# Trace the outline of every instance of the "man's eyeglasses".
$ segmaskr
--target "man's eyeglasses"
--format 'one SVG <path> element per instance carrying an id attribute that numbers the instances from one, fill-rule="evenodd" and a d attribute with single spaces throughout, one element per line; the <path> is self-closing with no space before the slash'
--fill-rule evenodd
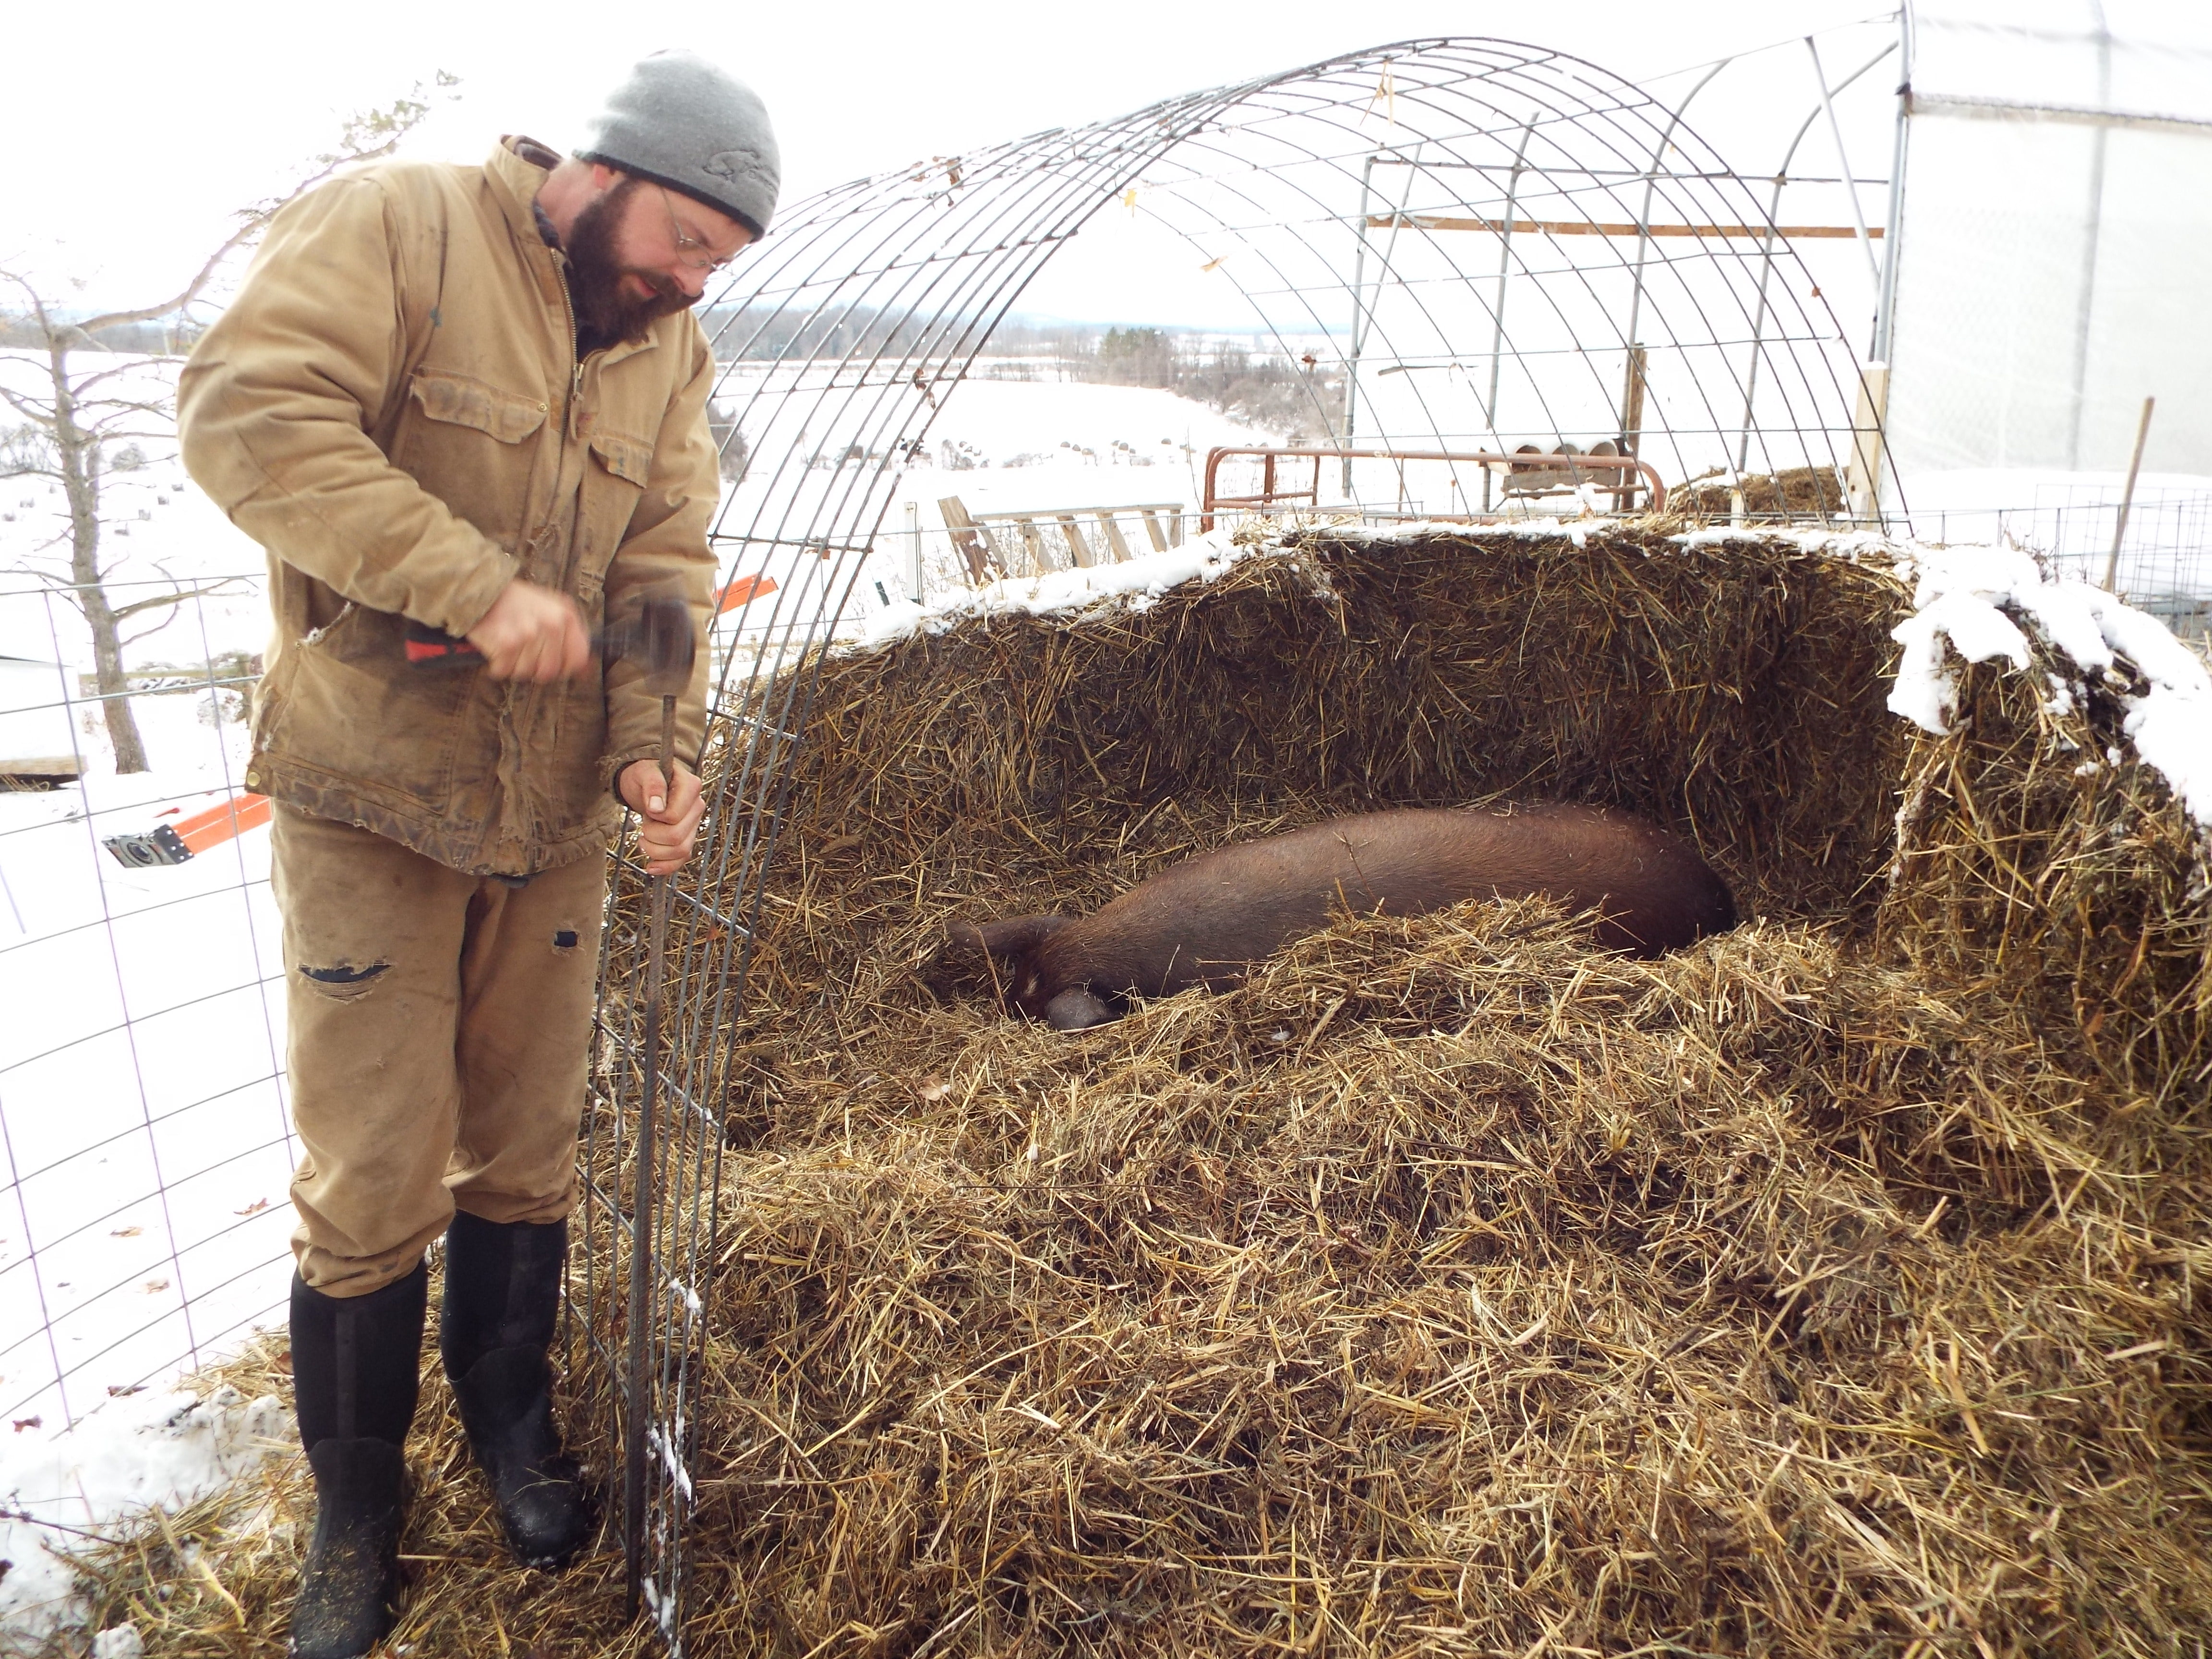
<path id="1" fill-rule="evenodd" d="M 669 221 L 679 263 L 690 269 L 714 272 L 723 270 L 730 265 L 737 255 L 696 257 L 706 250 L 707 245 L 687 234 L 676 216 L 665 187 L 656 185 L 663 196 L 664 204 Z"/>

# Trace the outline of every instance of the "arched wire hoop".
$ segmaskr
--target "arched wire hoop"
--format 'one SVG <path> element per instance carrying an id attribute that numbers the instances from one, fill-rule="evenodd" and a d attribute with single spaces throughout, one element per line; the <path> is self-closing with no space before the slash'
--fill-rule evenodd
<path id="1" fill-rule="evenodd" d="M 742 1031 L 753 935 L 784 810 L 787 763 L 808 722 L 817 657 L 848 609 L 902 477 L 998 326 L 1054 262 L 1099 258 L 1160 270 L 1304 367 L 1300 422 L 1322 447 L 1492 452 L 1613 442 L 1654 465 L 1666 479 L 1847 466 L 1858 373 L 1835 321 L 1759 199 L 1665 106 L 1611 73 L 1560 53 L 1497 40 L 1409 40 L 836 188 L 789 209 L 714 307 L 724 398 L 752 464 L 726 500 L 713 535 L 726 577 L 765 572 L 778 586 L 717 632 L 708 829 L 672 927 L 661 1136 L 652 1171 L 634 1170 L 643 954 L 636 871 L 628 871 L 605 954 L 583 1207 L 592 1242 L 576 1334 L 629 1431 L 649 1437 L 654 1472 L 645 1512 L 629 1516 L 650 1606 L 672 1650 L 679 1650 L 703 1285 L 716 1263 L 722 1097 Z M 638 1190 L 655 1194 L 649 1376 L 623 1378 L 621 1308 Z M 1503 507 L 1495 469 L 1453 467 L 1444 501 L 1467 516 Z M 1335 472 L 1338 499 L 1360 506 L 1364 487 L 1349 461 Z"/>

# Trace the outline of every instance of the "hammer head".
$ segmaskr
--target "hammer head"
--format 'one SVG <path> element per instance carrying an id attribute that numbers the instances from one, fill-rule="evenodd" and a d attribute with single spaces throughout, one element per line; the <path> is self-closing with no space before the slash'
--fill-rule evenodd
<path id="1" fill-rule="evenodd" d="M 607 659 L 629 659 L 642 669 L 642 687 L 648 694 L 664 696 L 681 696 L 690 685 L 697 650 L 696 631 L 679 581 L 654 583 L 639 593 L 635 617 L 609 626 L 605 632 L 605 648 Z"/>

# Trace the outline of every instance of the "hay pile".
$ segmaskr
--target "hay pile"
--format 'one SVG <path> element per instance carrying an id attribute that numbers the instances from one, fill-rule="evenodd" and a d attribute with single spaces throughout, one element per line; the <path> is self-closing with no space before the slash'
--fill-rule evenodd
<path id="1" fill-rule="evenodd" d="M 2190 1302 L 2206 1188 L 2185 1071 L 2148 1106 L 2018 978 L 1894 942 L 1932 926 L 1951 820 L 1925 805 L 1901 882 L 1886 882 L 1900 778 L 1978 765 L 1968 738 L 1916 742 L 1881 706 L 1893 580 L 1777 541 L 1680 550 L 1632 533 L 1588 540 L 1313 541 L 1300 561 L 1244 567 L 1214 590 L 1079 628 L 1004 622 L 829 665 L 728 1115 L 735 1138 L 706 1396 L 732 1402 L 705 1427 L 696 1640 L 707 1650 L 1241 1652 L 1688 1649 L 1738 1653 L 2181 1651 L 2206 1616 L 2201 1350 Z M 1613 800 L 1697 834 L 1762 923 L 1656 965 L 1595 957 L 1576 930 L 1527 906 L 1405 922 L 1346 920 L 1227 997 L 1178 999 L 1077 1040 L 1002 1021 L 977 988 L 922 983 L 945 917 L 1089 905 L 1194 847 L 1356 805 L 1498 794 Z M 2124 766 L 2075 786 L 2075 816 L 2147 783 Z M 2074 878 L 2118 893 L 2137 878 L 2108 861 Z M 1984 813 L 2033 814 L 1999 790 Z"/>
<path id="2" fill-rule="evenodd" d="M 2189 829 L 2134 763 L 2057 763 L 2035 690 L 1975 670 L 1952 738 L 1917 738 L 1881 707 L 1901 586 L 1883 568 L 1743 539 L 1692 550 L 1632 530 L 1559 537 L 1332 538 L 1079 625 L 1004 618 L 826 664 L 728 1076 L 721 1258 L 710 1286 L 687 1651 L 696 1655 L 1492 1653 L 2191 1654 L 2211 1616 L 2206 1340 L 2192 1299 L 2207 1242 L 2203 862 Z M 1358 806 L 1501 797 L 1607 800 L 1697 836 L 1756 921 L 1656 963 L 1611 958 L 1540 902 L 1338 922 L 1223 996 L 1185 995 L 1074 1037 L 1012 1021 L 933 959 L 947 918 L 1090 905 L 1192 849 Z M 497 1571 L 470 1485 L 416 1523 L 427 1576 L 402 1639 L 437 1653 L 631 1653 L 606 1556 L 562 1581 Z M 202 1633 L 154 1652 L 276 1652 L 228 1560 L 216 1570 L 252 1620 L 187 1583 Z M 2090 704 L 2073 739 L 2101 754 L 2113 711 Z M 458 1468 L 442 1423 L 424 1463 Z M 1901 790 L 1907 854 L 1890 873 Z"/>
<path id="3" fill-rule="evenodd" d="M 1765 520 L 1833 519 L 1845 515 L 1847 495 L 1840 471 L 1832 466 L 1803 466 L 1768 473 L 1740 475 L 1743 512 L 1751 518 Z M 1724 477 L 1690 481 L 1668 495 L 1668 513 L 1680 514 L 1692 523 L 1726 522 L 1735 510 L 1731 488 Z"/>
<path id="4" fill-rule="evenodd" d="M 2200 1109 L 2212 1072 L 2212 906 L 2207 903 L 2208 839 L 2162 781 L 2127 749 L 2121 693 L 2142 694 L 2147 684 L 2127 664 L 2062 701 L 2046 691 L 2079 672 L 2041 641 L 2032 641 L 2036 659 L 2030 675 L 1978 665 L 1964 672 L 1951 737 L 1917 735 L 1905 765 L 1896 891 L 1884 909 L 1883 931 L 1892 951 L 1938 978 L 1996 983 L 2108 1081 L 2123 1099 L 2170 1113 Z"/>

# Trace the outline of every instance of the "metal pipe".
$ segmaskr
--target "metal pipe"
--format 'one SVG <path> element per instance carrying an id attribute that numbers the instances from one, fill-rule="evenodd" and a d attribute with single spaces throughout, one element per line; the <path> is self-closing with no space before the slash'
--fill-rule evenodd
<path id="1" fill-rule="evenodd" d="M 1498 426 L 1498 407 L 1500 388 L 1504 334 L 1504 323 L 1517 193 L 1527 151 L 1535 125 L 1533 118 L 1522 127 L 1506 191 L 1504 228 L 1500 239 L 1496 301 L 1492 307 L 1493 327 L 1488 394 L 1485 403 L 1484 417 L 1492 436 L 1503 447 L 1504 438 Z M 1492 477 L 1487 469 L 1483 471 L 1482 509 L 1491 510 Z M 1346 495 L 1349 498 L 1349 465 L 1346 462 Z"/>
<path id="2" fill-rule="evenodd" d="M 1397 216 L 1370 215 L 1368 222 L 1374 228 L 1392 226 L 1430 231 L 1473 231 L 1506 235 L 1515 232 L 1550 235 L 1595 235 L 1613 238 L 1638 237 L 1753 240 L 1765 237 L 1773 231 L 1794 239 L 1838 239 L 1881 234 L 1879 228 L 1870 231 L 1846 226 L 1773 226 L 1739 223 L 1707 223 L 1661 224 L 1580 221 L 1537 221 L 1407 214 Z"/>
<path id="3" fill-rule="evenodd" d="M 910 553 L 910 597 L 916 605 L 922 604 L 924 598 L 924 577 L 921 534 L 918 503 L 910 501 L 905 504 L 906 532 Z"/>
<path id="4" fill-rule="evenodd" d="M 1689 104 L 1734 58 L 1723 58 L 1714 63 L 1699 80 L 1669 112 L 1669 120 L 1653 149 L 1650 164 L 1644 173 L 1645 194 L 1637 223 L 1644 234 L 1638 234 L 1637 258 L 1633 270 L 1631 307 L 1623 344 L 1632 349 L 1640 343 L 1639 334 L 1650 226 L 1658 173 L 1666 149 Z"/>
<path id="5" fill-rule="evenodd" d="M 1363 323 L 1364 269 L 1370 216 L 1368 208 L 1376 156 L 1370 154 L 1363 166 L 1352 290 L 1352 331 L 1346 367 L 1343 420 L 1344 433 L 1348 442 L 1355 429 L 1358 368 L 1364 337 Z M 1350 478 L 1348 464 L 1344 480 L 1345 493 L 1349 495 Z"/>
<path id="6" fill-rule="evenodd" d="M 1900 232 L 1909 137 L 1909 115 L 1912 101 L 1911 88 L 1912 70 L 1911 15 L 1902 5 L 1899 13 L 1900 70 L 1894 126 L 1893 157 L 1886 222 L 1885 252 L 1869 356 L 1870 361 L 1887 364 L 1892 356 L 1895 295 L 1899 265 L 1898 240 Z"/>
<path id="7" fill-rule="evenodd" d="M 1809 33 L 1804 39 L 1820 91 L 1820 104 L 1826 118 L 1851 210 L 1853 226 L 1869 266 L 1870 281 L 1879 293 L 1881 278 L 1881 268 L 1875 258 L 1840 129 L 1814 40 Z"/>
<path id="8" fill-rule="evenodd" d="M 659 1058 L 665 944 L 670 909 L 670 877 L 651 876 L 652 908 L 643 1018 L 642 1083 L 634 1179 L 628 1307 L 627 1399 L 623 1425 L 625 1498 L 623 1541 L 628 1617 L 636 1617 L 642 1583 L 649 1352 L 647 1336 L 653 1277 L 653 1239 L 659 1084 Z M 672 795 L 676 696 L 664 694 L 659 760 L 665 789 Z"/>
<path id="9" fill-rule="evenodd" d="M 1402 463 L 1412 460 L 1504 465 L 1532 471 L 1556 471 L 1577 477 L 1584 469 L 1638 473 L 1648 482 L 1652 498 L 1650 511 L 1662 510 L 1668 492 L 1656 467 L 1634 456 L 1511 454 L 1491 452 L 1406 451 L 1392 449 L 1316 449 L 1273 447 L 1218 447 L 1209 450 L 1204 477 L 1205 489 L 1199 526 L 1202 533 L 1213 530 L 1216 508 L 1270 506 L 1277 498 L 1272 489 L 1275 459 L 1290 455 L 1318 458 L 1340 456 L 1348 470 L 1352 460 L 1365 459 L 1389 460 L 1401 465 L 1401 495 L 1402 500 Z M 1262 495 L 1225 498 L 1218 495 L 1218 470 L 1223 459 L 1234 456 L 1261 457 L 1267 464 Z"/>
<path id="10" fill-rule="evenodd" d="M 1734 469 L 1738 478 L 1747 466 L 1759 365 L 1764 355 L 1764 327 L 1770 308 L 1768 297 L 1777 237 L 1797 234 L 1797 231 L 1778 224 L 1782 194 L 1796 154 L 1820 112 L 1817 106 L 1808 112 L 1785 152 L 1772 183 L 1768 216 L 1771 225 L 1764 239 L 1749 368 L 1747 372 L 1743 419 Z M 1839 93 L 1875 68 L 1897 47 L 1892 42 L 1832 88 Z M 1886 255 L 1884 265 L 1885 283 L 1891 267 L 1891 259 Z M 1891 200 L 1895 201 L 1895 179 L 1893 175 Z M 1855 188 L 1854 181 L 1846 177 L 1841 181 Z M 1877 328 L 1881 301 L 1877 296 Z M 1887 234 L 1893 235 L 1893 221 Z"/>
<path id="11" fill-rule="evenodd" d="M 1364 269 L 1368 249 L 1367 229 L 1379 227 L 1377 217 L 1368 211 L 1374 167 L 1385 157 L 1379 153 L 1368 155 L 1363 166 L 1358 235 L 1352 287 L 1354 306 L 1351 350 L 1346 367 L 1343 438 L 1348 443 L 1354 435 L 1358 366 L 1367 337 L 1372 329 L 1373 310 L 1365 301 Z M 1399 230 L 1405 218 L 1413 180 L 1413 165 L 1407 165 L 1405 187 L 1395 211 L 1381 218 L 1390 228 L 1390 237 L 1380 256 L 1381 272 L 1376 282 L 1377 298 L 1389 270 Z M 1352 488 L 1348 462 L 1341 481 L 1343 492 L 1349 498 Z"/>
<path id="12" fill-rule="evenodd" d="M 2101 235 L 2102 211 L 2109 130 L 2100 125 L 2093 131 L 2086 234 L 2083 239 L 2079 295 L 2077 299 L 2071 382 L 2069 467 L 2080 469 L 2092 322 Z M 2100 0 L 2087 0 L 2096 23 L 2099 72 L 2098 100 L 2100 106 L 2110 103 L 2112 40 Z"/>

